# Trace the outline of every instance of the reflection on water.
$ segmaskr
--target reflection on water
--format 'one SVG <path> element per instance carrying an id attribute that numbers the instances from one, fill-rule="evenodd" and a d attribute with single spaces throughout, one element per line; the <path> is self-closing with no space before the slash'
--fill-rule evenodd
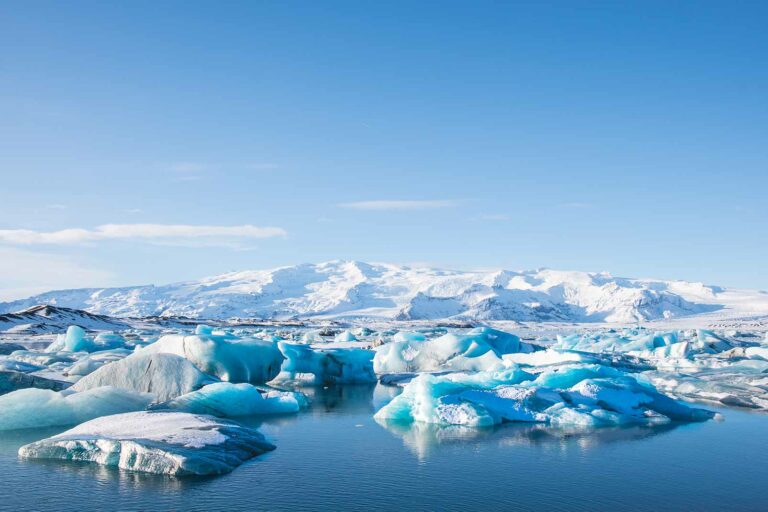
<path id="1" fill-rule="evenodd" d="M 456 425 L 444 426 L 416 422 L 408 424 L 376 419 L 376 421 L 390 432 L 402 439 L 404 445 L 421 460 L 425 460 L 443 445 L 490 443 L 504 446 L 525 445 L 534 445 L 543 450 L 560 450 L 570 445 L 575 445 L 585 451 L 603 444 L 618 442 L 638 441 L 668 432 L 684 425 L 671 423 L 665 425 L 604 428 L 574 427 L 565 428 L 533 423 L 508 423 L 492 427 L 478 428 Z"/>

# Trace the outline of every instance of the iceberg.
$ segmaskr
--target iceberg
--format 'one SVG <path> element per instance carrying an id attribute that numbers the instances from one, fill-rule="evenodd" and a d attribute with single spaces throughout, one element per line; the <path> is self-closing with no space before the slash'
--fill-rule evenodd
<path id="1" fill-rule="evenodd" d="M 82 378 L 70 388 L 75 391 L 83 391 L 104 386 L 113 386 L 118 388 L 153 394 L 158 402 L 166 401 L 198 389 L 215 381 L 209 376 L 204 374 L 188 361 L 180 356 L 164 353 L 146 353 L 140 351 L 124 359 L 107 364 Z"/>
<path id="2" fill-rule="evenodd" d="M 72 385 L 68 382 L 66 382 L 47 378 L 19 371 L 12 371 L 6 370 L 0 372 L 0 395 L 27 388 L 32 388 L 45 389 L 59 391 Z"/>
<path id="3" fill-rule="evenodd" d="M 350 330 L 346 330 L 339 333 L 334 337 L 334 341 L 339 342 L 351 342 L 358 341 L 358 339 Z"/>
<path id="4" fill-rule="evenodd" d="M 46 349 L 47 352 L 57 352 L 61 351 L 68 352 L 78 352 L 83 351 L 90 352 L 94 347 L 93 341 L 87 338 L 85 330 L 78 326 L 73 325 L 68 327 L 66 334 L 57 336 L 56 340 L 49 345 Z"/>
<path id="5" fill-rule="evenodd" d="M 120 360 L 133 354 L 132 351 L 122 348 L 94 352 L 80 359 L 65 371 L 67 376 L 80 377 L 87 375 L 93 372 L 106 364 Z"/>
<path id="6" fill-rule="evenodd" d="M 308 405 L 307 398 L 300 392 L 284 392 L 276 390 L 262 391 L 250 384 L 245 383 L 235 384 L 227 382 L 221 382 L 207 385 L 200 389 L 175 398 L 163 404 L 156 405 L 156 409 L 169 409 L 198 414 L 206 414 L 221 417 L 232 417 L 256 415 L 284 414 L 295 413 Z"/>
<path id="7" fill-rule="evenodd" d="M 118 348 L 122 348 L 126 346 L 126 342 L 124 338 L 118 334 L 105 332 L 99 334 L 94 338 L 89 338 L 83 328 L 75 325 L 72 325 L 67 328 L 66 334 L 58 336 L 45 350 L 47 352 L 93 352 Z"/>
<path id="8" fill-rule="evenodd" d="M 692 408 L 658 392 L 654 387 L 646 383 L 641 383 L 617 369 L 595 365 L 569 365 L 540 374 L 534 379 L 526 372 L 511 372 L 501 379 L 499 372 L 482 372 L 475 374 L 454 374 L 439 376 L 424 374 L 418 376 L 405 386 L 404 391 L 376 413 L 375 418 L 381 420 L 481 427 L 507 422 L 534 422 L 555 425 L 572 425 L 590 427 L 615 426 L 629 424 L 653 424 L 677 421 L 704 421 L 714 417 L 714 413 L 701 409 Z"/>
<path id="9" fill-rule="evenodd" d="M 0 397 L 0 430 L 24 429 L 77 424 L 101 416 L 141 410 L 145 409 L 153 399 L 152 395 L 107 386 L 92 389 L 77 393 L 66 390 L 58 392 L 46 389 L 31 388 L 18 390 Z"/>
<path id="10" fill-rule="evenodd" d="M 492 329 L 483 328 L 471 331 L 467 334 L 455 334 L 451 333 L 429 340 L 422 340 L 415 336 L 409 336 L 401 341 L 393 341 L 375 348 L 376 352 L 373 362 L 374 371 L 378 374 L 449 371 L 488 371 L 504 368 L 505 364 L 501 356 L 514 349 L 521 350 L 520 339 L 516 336 Z"/>
<path id="11" fill-rule="evenodd" d="M 0 342 L 0 356 L 8 355 L 18 350 L 26 350 L 25 346 L 16 343 L 4 342 Z"/>
<path id="12" fill-rule="evenodd" d="M 227 333 L 216 333 L 206 326 L 198 326 L 197 335 L 165 335 L 152 344 L 140 349 L 141 354 L 159 353 L 174 354 L 185 358 L 204 373 L 215 376 L 222 380 L 231 382 L 264 383 L 273 379 L 279 372 L 284 358 L 275 342 L 251 338 L 241 338 Z"/>
<path id="13" fill-rule="evenodd" d="M 18 450 L 22 458 L 55 459 L 74 461 L 88 461 L 132 471 L 172 475 L 212 475 L 228 473 L 247 460 L 275 449 L 257 430 L 228 421 L 208 416 L 177 412 L 133 412 L 102 417 L 86 422 L 58 435 L 23 446 Z"/>
<path id="14" fill-rule="evenodd" d="M 309 378 L 309 383 L 317 385 L 328 384 L 347 384 L 376 382 L 376 376 L 373 370 L 372 360 L 375 354 L 369 350 L 354 348 L 341 348 L 321 349 L 301 344 L 293 344 L 285 342 L 278 342 L 279 348 L 285 358 L 279 375 L 275 378 L 273 382 L 288 382 L 305 381 Z"/>

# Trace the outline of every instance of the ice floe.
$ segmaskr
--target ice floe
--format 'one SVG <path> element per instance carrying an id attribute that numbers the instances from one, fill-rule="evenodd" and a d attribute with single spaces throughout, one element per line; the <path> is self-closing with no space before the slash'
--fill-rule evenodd
<path id="1" fill-rule="evenodd" d="M 689 407 L 660 393 L 649 384 L 639 382 L 618 369 L 596 365 L 568 365 L 544 372 L 535 377 L 527 372 L 511 369 L 506 372 L 484 372 L 472 374 L 453 374 L 438 376 L 422 373 L 404 387 L 403 392 L 376 413 L 376 419 L 409 422 L 413 421 L 448 425 L 488 426 L 505 422 L 538 422 L 556 425 L 575 425 L 595 427 L 643 423 L 662 423 L 672 421 L 702 421 L 714 417 L 714 413 L 701 409 Z"/>
<path id="2" fill-rule="evenodd" d="M 58 435 L 23 446 L 18 450 L 22 458 L 57 459 L 76 461 L 87 461 L 128 470 L 171 475 L 207 475 L 227 473 L 249 459 L 275 449 L 257 430 L 228 421 L 208 416 L 177 412 L 136 412 L 101 417 L 82 424 Z"/>
<path id="3" fill-rule="evenodd" d="M 0 430 L 35 428 L 63 425 L 73 425 L 102 416 L 144 410 L 154 399 L 154 395 L 106 386 L 79 392 L 72 392 L 68 390 L 57 392 L 52 390 L 31 388 L 18 390 L 0 397 Z"/>
<path id="4" fill-rule="evenodd" d="M 207 385 L 200 389 L 175 398 L 165 403 L 157 405 L 156 409 L 168 409 L 199 414 L 207 414 L 222 417 L 234 417 L 243 416 L 296 413 L 308 405 L 307 399 L 302 393 L 276 390 L 262 390 L 250 384 L 245 383 L 235 384 L 227 382 L 222 382 Z"/>

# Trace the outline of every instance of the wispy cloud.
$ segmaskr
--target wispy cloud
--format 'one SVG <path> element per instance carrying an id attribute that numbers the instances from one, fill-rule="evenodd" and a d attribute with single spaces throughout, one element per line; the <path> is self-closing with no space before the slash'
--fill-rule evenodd
<path id="1" fill-rule="evenodd" d="M 369 201 L 365 201 L 342 203 L 338 205 L 340 207 L 361 210 L 418 210 L 429 209 L 450 208 L 458 206 L 459 201 L 453 200 L 373 200 Z"/>
<path id="2" fill-rule="evenodd" d="M 110 240 L 124 240 L 171 241 L 180 242 L 186 240 L 229 240 L 263 238 L 286 236 L 286 230 L 276 227 L 262 227 L 250 225 L 225 226 L 156 224 L 105 224 L 92 229 L 72 228 L 49 232 L 21 229 L 12 229 L 0 230 L 0 242 L 18 245 L 36 245 L 40 244 L 63 245 Z"/>
<path id="3" fill-rule="evenodd" d="M 511 219 L 510 215 L 504 214 L 495 214 L 487 213 L 485 214 L 481 214 L 476 217 L 477 220 L 488 221 L 499 221 L 497 222 L 507 221 Z"/>
<path id="4" fill-rule="evenodd" d="M 560 208 L 577 209 L 587 209 L 595 207 L 592 203 L 579 202 L 566 202 L 568 203 L 563 203 L 559 205 Z"/>

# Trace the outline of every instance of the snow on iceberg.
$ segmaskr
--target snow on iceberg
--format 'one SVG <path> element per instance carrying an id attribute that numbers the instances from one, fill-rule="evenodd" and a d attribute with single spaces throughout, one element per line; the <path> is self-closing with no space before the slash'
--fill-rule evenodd
<path id="1" fill-rule="evenodd" d="M 661 394 L 650 385 L 641 383 L 617 369 L 595 365 L 568 365 L 539 375 L 534 379 L 527 372 L 509 373 L 505 381 L 499 378 L 499 372 L 483 372 L 472 375 L 454 374 L 439 376 L 424 374 L 418 376 L 405 386 L 404 391 L 376 413 L 375 418 L 388 421 L 436 423 L 443 425 L 488 426 L 505 422 L 539 422 L 554 425 L 574 425 L 594 427 L 634 424 L 653 424 L 674 421 L 703 421 L 715 417 L 713 412 L 689 407 Z"/>
<path id="2" fill-rule="evenodd" d="M 145 409 L 153 399 L 153 395 L 106 386 L 87 390 L 78 393 L 67 390 L 58 392 L 52 390 L 31 388 L 18 390 L 0 397 L 0 430 L 7 430 L 78 424 L 97 417 Z"/>
<path id="3" fill-rule="evenodd" d="M 308 399 L 300 392 L 286 392 L 275 390 L 262 391 L 250 384 L 245 383 L 235 384 L 227 382 L 220 382 L 205 386 L 198 390 L 175 398 L 163 404 L 159 404 L 156 409 L 169 409 L 198 414 L 205 414 L 222 417 L 296 413 L 308 405 Z"/>
<path id="4" fill-rule="evenodd" d="M 210 475 L 227 473 L 249 459 L 275 449 L 257 430 L 214 417 L 177 412 L 135 412 L 101 417 L 84 423 L 58 435 L 23 446 L 19 450 L 19 455 L 24 458 L 53 459 L 76 461 L 89 461 L 108 466 L 115 466 L 125 470 L 172 475 Z"/>
<path id="5" fill-rule="evenodd" d="M 534 349 L 530 345 L 522 343 L 517 336 L 489 328 L 472 329 L 466 334 L 449 333 L 434 339 L 427 340 L 420 337 L 409 335 L 395 338 L 392 342 L 376 347 L 376 355 L 374 359 L 374 369 L 377 374 L 423 372 L 446 371 L 490 371 L 504 368 L 503 355 L 522 351 L 529 352 Z"/>
<path id="6" fill-rule="evenodd" d="M 75 391 L 83 391 L 104 386 L 112 386 L 123 389 L 127 389 L 145 393 L 152 393 L 158 401 L 166 401 L 181 395 L 188 393 L 215 381 L 209 376 L 204 374 L 188 361 L 180 356 L 164 353 L 147 353 L 140 351 L 124 359 L 107 364 L 82 378 L 70 388 Z"/>
<path id="7" fill-rule="evenodd" d="M 198 326 L 197 334 L 193 335 L 165 335 L 156 342 L 141 349 L 141 353 L 161 353 L 174 354 L 185 358 L 203 372 L 215 376 L 224 381 L 234 382 L 263 383 L 273 379 L 279 372 L 283 357 L 275 342 L 251 338 L 242 338 L 229 334 L 216 332 L 206 326 Z"/>
<path id="8" fill-rule="evenodd" d="M 309 383 L 318 385 L 325 384 L 343 384 L 368 383 L 376 381 L 372 361 L 375 354 L 369 350 L 354 348 L 317 348 L 301 344 L 293 344 L 282 341 L 277 344 L 285 358 L 279 375 L 275 378 L 273 382 L 301 382 L 309 380 Z"/>

